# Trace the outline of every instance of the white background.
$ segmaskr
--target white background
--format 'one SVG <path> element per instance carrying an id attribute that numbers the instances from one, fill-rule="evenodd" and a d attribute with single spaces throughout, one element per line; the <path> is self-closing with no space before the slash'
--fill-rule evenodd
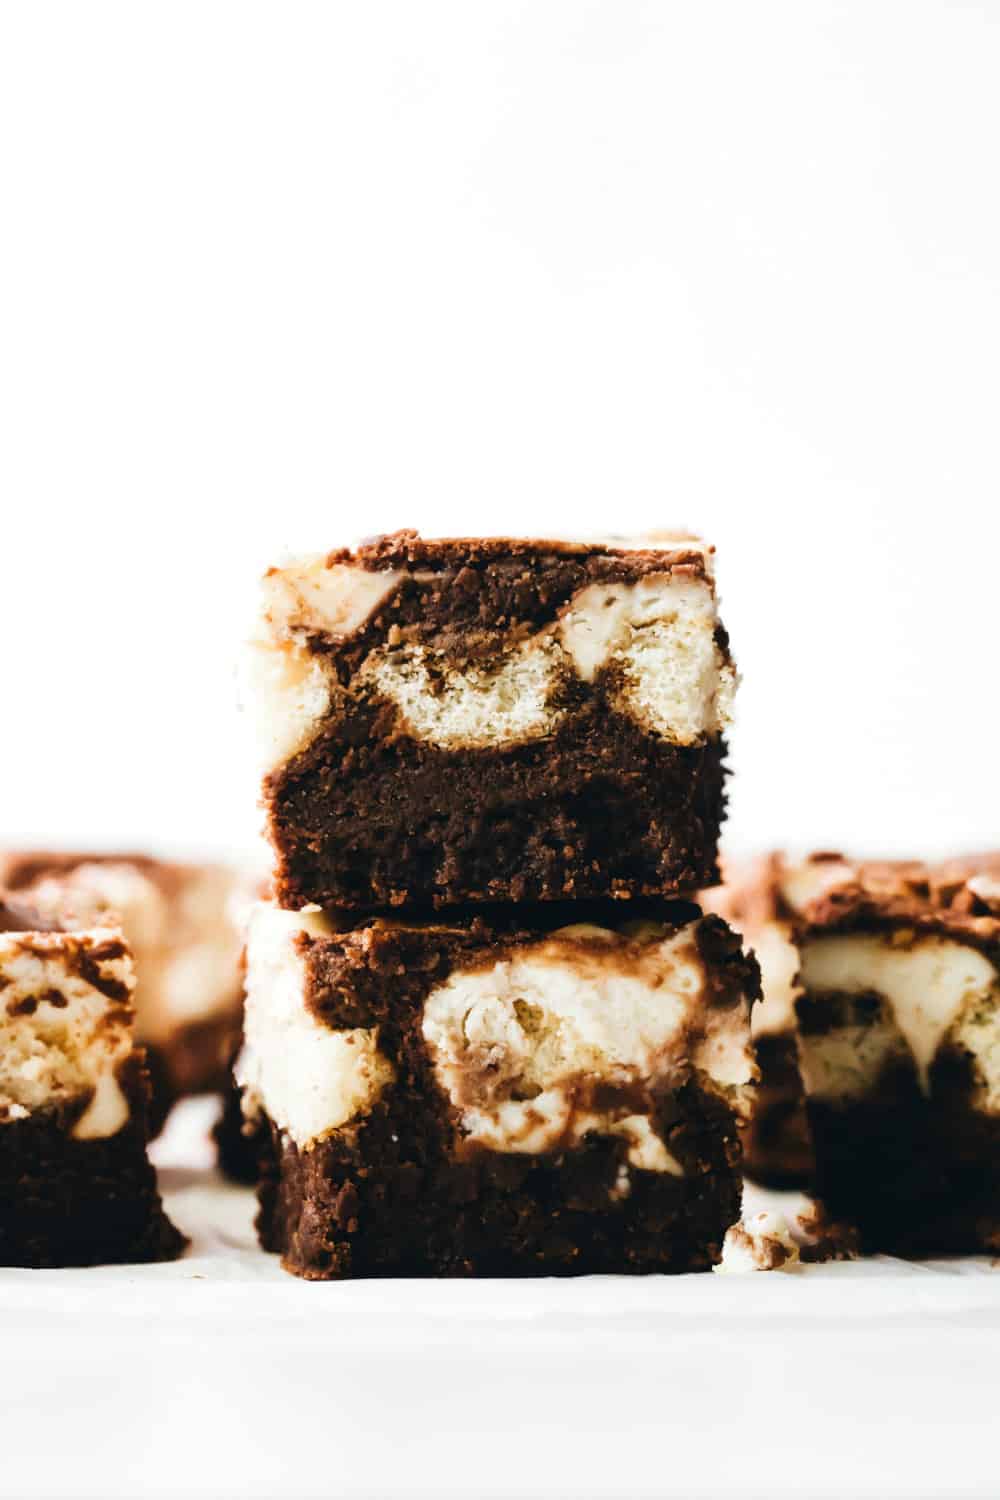
<path id="1" fill-rule="evenodd" d="M 0 635 L 3 693 L 0 841 L 232 851 L 253 848 L 258 815 L 231 670 L 259 570 L 285 552 L 408 524 L 433 532 L 697 528 L 717 541 L 725 610 L 745 679 L 734 746 L 733 843 L 937 849 L 998 843 L 997 583 L 1000 374 L 1000 5 L 983 3 L 582 0 L 111 4 L 10 3 L 0 13 Z M 863 1265 L 733 1287 L 727 1278 L 521 1287 L 303 1286 L 247 1248 L 244 1285 L 219 1287 L 221 1230 L 174 1267 L 64 1279 L 4 1279 L 0 1495 L 435 1495 L 699 1495 L 995 1495 L 990 1417 L 999 1319 L 994 1277 Z"/>
<path id="2" fill-rule="evenodd" d="M 4 726 L 0 832 L 3 839 L 200 849 L 251 848 L 259 821 L 231 670 L 259 570 L 288 551 L 409 524 L 430 531 L 596 531 L 687 525 L 717 541 L 725 612 L 745 679 L 735 740 L 731 840 L 908 849 L 986 845 L 1000 838 L 995 776 L 1000 709 L 996 675 L 1000 357 L 1000 6 L 984 3 L 558 3 L 48 4 L 3 10 L 0 80 L 3 317 L 0 362 Z"/>

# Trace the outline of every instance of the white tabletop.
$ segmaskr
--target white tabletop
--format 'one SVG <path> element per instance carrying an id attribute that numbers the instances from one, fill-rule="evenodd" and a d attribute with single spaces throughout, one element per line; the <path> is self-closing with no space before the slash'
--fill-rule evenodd
<path id="1" fill-rule="evenodd" d="M 66 1271 L 0 1270 L 0 1495 L 16 1500 L 289 1496 L 567 1497 L 756 1496 L 996 1496 L 999 1484 L 993 1465 L 1000 1317 L 1000 1278 L 986 1259 L 916 1264 L 884 1259 L 747 1275 L 513 1281 L 304 1283 L 289 1276 L 253 1242 L 253 1194 L 223 1184 L 210 1166 L 200 1102 L 189 1107 L 157 1149 L 168 1210 L 193 1241 L 187 1256 L 170 1265 Z"/>

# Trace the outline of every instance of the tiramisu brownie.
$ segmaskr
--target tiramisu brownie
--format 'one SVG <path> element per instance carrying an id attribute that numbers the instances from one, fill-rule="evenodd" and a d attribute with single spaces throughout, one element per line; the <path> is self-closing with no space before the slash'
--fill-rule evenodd
<path id="1" fill-rule="evenodd" d="M 94 855 L 34 852 L 0 855 L 0 885 L 30 901 L 38 909 L 63 923 L 119 925 L 134 954 L 137 972 L 135 998 L 137 1039 L 147 1048 L 153 1080 L 155 1124 L 159 1125 L 169 1106 L 178 1096 L 222 1088 L 228 1079 L 228 1064 L 240 1035 L 242 994 L 240 909 L 251 902 L 251 884 L 246 877 L 224 866 L 168 862 L 131 854 Z"/>
<path id="2" fill-rule="evenodd" d="M 709 549 L 691 541 L 604 545 L 494 539 L 428 541 L 404 531 L 346 551 L 298 560 L 266 574 L 258 629 L 249 653 L 247 688 L 259 729 L 268 832 L 276 857 L 276 897 L 281 906 L 368 909 L 491 901 L 580 899 L 688 892 L 713 882 L 724 797 L 724 737 L 735 673 L 718 616 Z"/>
<path id="3" fill-rule="evenodd" d="M 743 1137 L 745 1173 L 752 1179 L 774 1187 L 795 1188 L 806 1184 L 812 1169 L 812 1151 L 798 1059 L 795 1010 L 799 956 L 793 936 L 794 914 L 783 892 L 784 878 L 792 870 L 778 853 L 738 862 L 723 860 L 724 883 L 699 897 L 704 908 L 720 914 L 741 932 L 760 964 L 763 999 L 753 1010 L 751 1026 L 760 1075 L 751 1118 Z"/>
<path id="4" fill-rule="evenodd" d="M 164 1216 L 146 1149 L 147 1076 L 141 1051 L 135 1049 L 132 1032 L 134 972 L 131 956 L 118 929 L 57 930 L 31 908 L 13 901 L 0 906 L 0 1264 L 36 1267 L 170 1259 L 179 1255 L 185 1241 Z"/>
<path id="5" fill-rule="evenodd" d="M 748 1109 L 754 1074 L 747 1013 L 758 988 L 758 971 L 726 924 L 686 902 L 639 902 L 631 922 L 614 903 L 491 909 L 421 923 L 374 918 L 336 923 L 318 913 L 296 914 L 263 904 L 250 921 L 245 1046 L 240 1070 L 248 1108 L 270 1123 L 274 1157 L 261 1191 L 260 1233 L 264 1246 L 280 1252 L 287 1269 L 311 1279 L 380 1275 L 495 1275 L 686 1271 L 711 1267 L 741 1206 L 739 1126 Z"/>
<path id="6" fill-rule="evenodd" d="M 915 863 L 856 863 L 826 855 L 785 871 L 781 888 L 798 927 L 802 993 L 797 1002 L 801 1063 L 815 1154 L 815 1190 L 832 1217 L 857 1224 L 864 1250 L 912 1254 L 1000 1250 L 1000 856 L 986 856 L 931 866 Z"/>

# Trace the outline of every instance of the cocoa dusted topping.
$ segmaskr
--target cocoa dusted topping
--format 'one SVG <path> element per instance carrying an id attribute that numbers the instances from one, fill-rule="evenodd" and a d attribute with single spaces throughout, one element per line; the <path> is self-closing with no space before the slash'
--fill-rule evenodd
<path id="1" fill-rule="evenodd" d="M 788 914 L 799 933 L 912 927 L 916 934 L 934 934 L 963 941 L 982 950 L 995 961 L 1000 961 L 1000 856 L 992 852 L 934 863 L 915 861 L 853 861 L 837 855 L 816 855 L 807 864 L 814 867 L 842 863 L 849 868 L 843 882 L 821 889 L 818 895 Z"/>
<path id="2" fill-rule="evenodd" d="M 359 567 L 397 578 L 390 594 L 347 634 L 325 635 L 319 628 L 309 635 L 311 650 L 329 657 L 342 685 L 346 685 L 374 646 L 419 646 L 433 652 L 439 666 L 455 666 L 493 659 L 555 622 L 577 593 L 591 585 L 635 584 L 655 574 L 706 581 L 711 578 L 703 553 L 679 542 L 677 550 L 617 550 L 605 543 L 579 544 L 497 538 L 424 541 L 414 532 L 402 532 L 364 544 L 354 552 L 344 548 L 328 555 L 327 566 Z M 728 637 L 723 629 L 716 639 L 728 660 Z"/>
<path id="3" fill-rule="evenodd" d="M 911 925 L 918 931 L 952 936 L 1000 956 L 1000 853 L 992 852 L 952 858 L 941 862 L 856 860 L 835 851 L 820 851 L 799 860 L 775 851 L 731 868 L 723 861 L 724 884 L 704 893 L 705 905 L 750 934 L 770 922 L 783 922 L 797 934 Z"/>
<path id="4" fill-rule="evenodd" d="M 632 577 L 681 563 L 704 577 L 708 574 L 704 549 L 696 537 L 663 535 L 661 540 L 654 535 L 647 539 L 656 545 L 633 547 L 623 541 L 619 547 L 613 538 L 591 541 L 495 537 L 474 538 L 423 539 L 416 530 L 403 530 L 366 539 L 355 550 L 339 549 L 330 554 L 327 563 L 355 563 L 370 569 L 444 569 L 479 568 L 498 561 L 537 565 L 540 560 L 553 567 L 564 561 L 588 563 L 593 559 L 637 560 Z"/>

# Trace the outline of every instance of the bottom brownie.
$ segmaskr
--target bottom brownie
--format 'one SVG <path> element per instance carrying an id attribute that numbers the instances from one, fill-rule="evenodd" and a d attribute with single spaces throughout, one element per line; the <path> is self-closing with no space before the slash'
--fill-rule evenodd
<path id="1" fill-rule="evenodd" d="M 520 908 L 415 925 L 378 918 L 340 930 L 327 918 L 260 907 L 249 933 L 246 1046 L 239 1065 L 248 1107 L 269 1121 L 273 1150 L 263 1169 L 259 1228 L 263 1245 L 280 1253 L 286 1268 L 309 1279 L 380 1275 L 513 1275 L 704 1270 L 718 1260 L 726 1230 L 740 1212 L 740 1128 L 748 1112 L 754 1069 L 747 1018 L 759 975 L 726 925 L 688 903 L 659 902 L 635 922 L 609 903 L 564 927 L 565 911 Z"/>

